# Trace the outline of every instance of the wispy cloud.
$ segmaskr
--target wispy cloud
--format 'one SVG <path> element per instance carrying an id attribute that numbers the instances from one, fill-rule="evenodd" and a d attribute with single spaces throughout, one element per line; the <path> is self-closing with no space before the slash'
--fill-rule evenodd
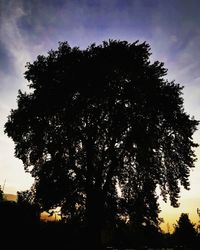
<path id="1" fill-rule="evenodd" d="M 28 46 L 27 46 L 18 26 L 18 22 L 25 14 L 20 0 L 16 1 L 12 0 L 0 0 L 0 46 L 1 56 L 0 60 L 3 67 L 0 68 L 0 139 L 0 171 L 1 175 L 0 184 L 1 185 L 5 178 L 7 181 L 5 189 L 6 192 L 13 192 L 17 190 L 24 189 L 31 185 L 32 179 L 26 174 L 24 172 L 21 161 L 14 158 L 14 146 L 12 141 L 8 139 L 6 135 L 4 135 L 4 125 L 10 110 L 12 108 L 16 106 L 16 100 L 17 92 L 19 88 L 25 89 L 26 84 L 23 75 L 25 68 L 25 63 L 31 59 Z"/>
<path id="2" fill-rule="evenodd" d="M 12 63 L 17 73 L 22 74 L 23 74 L 24 70 L 24 62 L 28 61 L 30 60 L 30 56 L 28 48 L 19 29 L 17 24 L 19 19 L 25 15 L 26 15 L 22 7 L 21 1 L 7 0 L 9 1 L 3 0 L 1 2 L 1 15 L 0 19 L 1 21 L 0 34 L 0 38 L 1 42 L 5 47 L 12 58 Z"/>

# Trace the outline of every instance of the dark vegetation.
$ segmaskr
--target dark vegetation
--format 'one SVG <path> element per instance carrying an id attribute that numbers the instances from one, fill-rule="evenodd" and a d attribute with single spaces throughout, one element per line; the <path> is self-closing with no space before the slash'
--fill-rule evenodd
<path id="1" fill-rule="evenodd" d="M 3 198 L 0 202 L 0 218 L 2 231 L 1 234 L 5 241 L 7 247 L 20 247 L 20 249 L 34 248 L 47 249 L 86 249 L 87 245 L 87 236 L 86 225 L 78 220 L 74 221 L 46 221 L 40 220 L 40 210 L 38 206 L 28 200 L 24 200 L 22 196 L 23 194 L 27 194 L 28 192 L 18 193 L 17 202 L 12 201 L 8 201 Z M 193 225 L 189 219 L 188 214 L 182 214 L 174 227 L 174 231 L 170 234 L 162 231 L 158 228 L 151 226 L 143 226 L 143 227 L 139 234 L 135 230 L 134 225 L 121 221 L 116 223 L 115 227 L 102 231 L 102 235 L 101 239 L 102 245 L 102 249 L 137 249 L 168 249 L 199 249 L 200 240 L 200 236 L 197 231 L 194 224 Z"/>
<path id="2" fill-rule="evenodd" d="M 167 72 L 162 62 L 150 62 L 150 46 L 146 43 L 141 44 L 137 42 L 130 44 L 125 41 L 110 41 L 98 46 L 93 44 L 83 51 L 76 47 L 72 48 L 65 42 L 59 44 L 58 50 L 49 52 L 47 56 L 38 56 L 37 60 L 32 63 L 28 63 L 25 78 L 29 81 L 30 93 L 24 93 L 20 91 L 17 99 L 18 109 L 12 110 L 5 127 L 5 133 L 15 141 L 15 156 L 22 160 L 26 171 L 31 173 L 35 180 L 32 190 L 18 194 L 18 202 L 8 206 L 15 206 L 19 214 L 17 218 L 23 217 L 20 213 L 24 214 L 24 225 L 34 220 L 34 227 L 40 227 L 35 231 L 38 237 L 48 238 L 48 245 L 54 237 L 57 249 L 62 246 L 78 248 L 101 249 L 108 245 L 120 247 L 130 247 L 143 248 L 147 245 L 157 247 L 176 241 L 178 245 L 183 234 L 179 227 L 180 221 L 175 230 L 174 237 L 162 234 L 159 230 L 160 220 L 157 187 L 165 202 L 169 198 L 172 206 L 177 207 L 180 190 L 180 185 L 189 190 L 189 180 L 190 168 L 194 167 L 195 156 L 193 148 L 197 146 L 192 139 L 193 134 L 199 122 L 192 118 L 184 111 L 182 94 L 182 87 L 175 83 L 167 81 L 165 77 Z M 57 223 L 41 223 L 38 216 L 40 211 L 46 211 L 60 206 L 62 222 Z M 182 215 L 182 220 L 191 225 L 188 230 L 192 231 L 193 227 L 186 215 Z M 191 232 L 191 237 L 196 243 L 196 235 Z M 190 240 L 181 243 L 186 245 L 193 244 Z"/>

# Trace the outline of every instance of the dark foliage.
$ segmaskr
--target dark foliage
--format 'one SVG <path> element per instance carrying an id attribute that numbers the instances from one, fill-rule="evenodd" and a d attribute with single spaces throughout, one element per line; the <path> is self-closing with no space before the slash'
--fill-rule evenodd
<path id="1" fill-rule="evenodd" d="M 5 201 L 0 203 L 0 222 L 2 230 L 1 233 L 2 239 L 6 239 L 5 244 L 8 249 L 15 248 L 26 249 L 32 247 L 33 249 L 40 247 L 40 249 L 61 249 L 76 250 L 87 249 L 88 245 L 88 237 L 85 225 L 79 221 L 70 221 L 66 222 L 60 221 L 48 222 L 38 221 L 37 217 L 31 216 L 26 217 L 29 212 L 30 216 L 30 208 L 28 206 L 25 208 L 20 206 L 15 202 Z M 187 216 L 181 215 L 175 231 L 173 235 L 160 233 L 156 227 L 152 226 L 142 226 L 142 234 L 138 234 L 130 224 L 123 221 L 118 221 L 117 226 L 114 230 L 111 228 L 103 231 L 102 236 L 102 240 L 104 243 L 104 249 L 174 249 L 185 249 L 189 250 L 199 249 L 200 238 L 196 233 L 193 225 L 189 220 Z"/>
<path id="2" fill-rule="evenodd" d="M 34 189 L 35 199 L 43 209 L 47 209 L 61 206 L 62 216 L 68 220 L 76 218 L 87 225 L 90 237 L 87 242 L 92 241 L 94 249 L 95 243 L 101 241 L 101 231 L 109 226 L 115 228 L 116 222 L 121 216 L 130 218 L 130 222 L 135 228 L 136 232 L 142 232 L 144 226 L 151 226 L 158 227 L 159 221 L 158 215 L 159 209 L 155 187 L 159 186 L 165 201 L 169 194 L 172 206 L 177 206 L 180 189 L 179 184 L 188 189 L 190 168 L 194 167 L 194 154 L 193 147 L 198 146 L 192 142 L 192 136 L 198 123 L 186 114 L 183 107 L 182 88 L 173 82 L 168 82 L 164 77 L 167 71 L 159 61 L 151 63 L 149 59 L 151 49 L 147 43 L 140 44 L 136 42 L 131 44 L 125 41 L 110 41 L 98 46 L 94 44 L 84 50 L 70 47 L 66 42 L 59 44 L 58 50 L 49 52 L 47 56 L 38 56 L 37 60 L 32 63 L 28 63 L 25 77 L 30 83 L 30 94 L 19 92 L 18 99 L 18 109 L 12 110 L 5 127 L 5 133 L 15 141 L 15 155 L 23 161 L 26 171 L 30 172 L 35 179 Z M 118 191 L 120 187 L 120 196 Z"/>
<path id="3" fill-rule="evenodd" d="M 191 249 L 197 249 L 195 248 L 197 241 L 197 233 L 194 227 L 194 225 L 190 220 L 188 214 L 182 213 L 176 225 L 175 226 L 174 237 L 175 243 L 178 247 L 179 246 L 187 247 Z"/>
<path id="4" fill-rule="evenodd" d="M 41 212 L 39 207 L 38 204 L 34 203 L 33 197 L 31 191 L 27 190 L 28 191 L 18 192 L 17 193 L 17 203 L 18 209 L 20 213 L 21 214 L 17 215 L 21 217 L 20 221 L 26 223 L 27 221 L 30 222 L 34 223 L 40 220 L 40 212 Z"/>
<path id="5" fill-rule="evenodd" d="M 3 191 L 0 185 L 0 201 L 1 203 L 4 199 L 4 196 Z"/>

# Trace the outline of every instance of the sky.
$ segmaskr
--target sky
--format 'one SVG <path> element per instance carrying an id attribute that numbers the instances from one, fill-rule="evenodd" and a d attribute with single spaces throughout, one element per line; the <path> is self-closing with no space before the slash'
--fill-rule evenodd
<path id="1" fill-rule="evenodd" d="M 151 44 L 151 61 L 158 60 L 165 63 L 165 67 L 168 69 L 167 80 L 172 80 L 184 87 L 183 94 L 185 111 L 199 121 L 200 118 L 200 0 L 54 0 L 0 0 L 0 185 L 4 187 L 4 192 L 9 193 L 28 189 L 33 182 L 31 176 L 25 172 L 21 161 L 14 157 L 14 143 L 4 133 L 4 126 L 11 109 L 16 107 L 16 101 L 18 90 L 28 90 L 27 83 L 24 78 L 25 66 L 27 62 L 33 62 L 40 53 L 46 55 L 50 49 L 57 49 L 59 41 L 68 41 L 71 47 L 78 46 L 83 49 L 94 43 L 99 44 L 108 39 L 125 40 L 131 43 L 137 40 Z M 180 197 L 180 207 L 175 209 L 161 202 L 162 216 L 171 225 L 177 220 L 181 212 L 187 212 L 193 221 L 198 221 L 196 209 L 200 206 L 200 149 L 196 148 L 197 157 L 196 166 L 191 172 L 190 179 L 191 187 L 190 191 L 181 190 Z M 194 141 L 200 144 L 200 127 L 194 135 Z"/>

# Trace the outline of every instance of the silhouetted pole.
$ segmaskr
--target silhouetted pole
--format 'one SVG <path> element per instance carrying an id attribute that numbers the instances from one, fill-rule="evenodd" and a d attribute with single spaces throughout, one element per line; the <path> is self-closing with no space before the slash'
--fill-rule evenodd
<path id="1" fill-rule="evenodd" d="M 200 219 L 197 227 L 197 230 L 199 234 L 200 226 Z M 200 218 L 200 209 L 198 207 L 197 209 L 197 213 Z"/>
<path id="2" fill-rule="evenodd" d="M 2 190 L 4 192 L 5 185 L 6 181 L 6 180 L 5 178 Z"/>

